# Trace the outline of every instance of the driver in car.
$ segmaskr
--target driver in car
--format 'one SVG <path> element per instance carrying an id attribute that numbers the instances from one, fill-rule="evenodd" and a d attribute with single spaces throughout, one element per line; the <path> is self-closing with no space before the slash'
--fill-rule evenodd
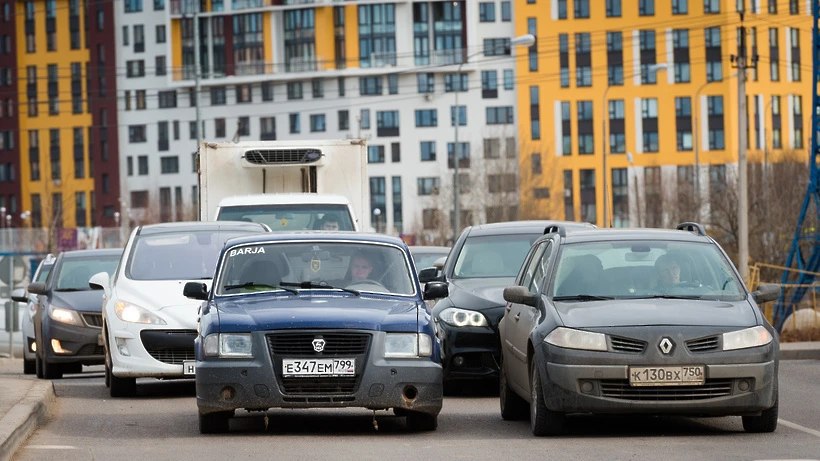
<path id="1" fill-rule="evenodd" d="M 350 279 L 354 282 L 370 279 L 370 276 L 373 271 L 374 265 L 370 259 L 363 253 L 358 253 L 351 258 L 350 269 L 349 268 Z"/>

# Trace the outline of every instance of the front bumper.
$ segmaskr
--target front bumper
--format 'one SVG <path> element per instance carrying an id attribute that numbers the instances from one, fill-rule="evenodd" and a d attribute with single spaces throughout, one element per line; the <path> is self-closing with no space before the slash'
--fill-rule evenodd
<path id="1" fill-rule="evenodd" d="M 180 378 L 192 378 L 195 376 L 184 373 L 183 362 L 195 360 L 194 345 L 196 330 L 184 328 L 175 328 L 171 325 L 145 325 L 122 322 L 109 316 L 107 320 L 108 334 L 107 340 L 111 358 L 111 371 L 117 377 L 147 377 L 175 379 Z"/>
<path id="2" fill-rule="evenodd" d="M 254 334 L 254 357 L 248 360 L 220 359 L 198 360 L 196 364 L 196 385 L 197 403 L 200 414 L 239 409 L 258 410 L 264 411 L 270 408 L 324 408 L 357 407 L 372 409 L 398 408 L 435 415 L 441 411 L 443 400 L 442 371 L 441 365 L 429 359 L 384 359 L 383 332 L 372 332 L 371 348 L 361 357 L 357 357 L 356 385 L 341 385 L 336 389 L 327 385 L 335 378 L 290 378 L 305 380 L 306 385 L 288 386 L 283 384 L 281 359 L 290 357 L 277 355 L 268 349 L 266 334 L 260 333 Z"/>
<path id="3" fill-rule="evenodd" d="M 721 416 L 755 414 L 774 405 L 777 395 L 777 371 L 776 348 L 773 344 L 747 350 L 695 354 L 679 351 L 674 356 L 661 359 L 654 353 L 630 357 L 623 354 L 601 353 L 564 349 L 544 344 L 536 350 L 536 359 L 541 366 L 535 367 L 541 379 L 545 404 L 550 410 L 566 413 L 615 413 L 674 414 L 698 416 Z M 705 383 L 701 385 L 663 386 L 631 386 L 629 380 L 629 366 L 681 366 L 702 364 L 705 369 Z"/>
<path id="4" fill-rule="evenodd" d="M 69 325 L 54 321 L 50 321 L 45 327 L 42 342 L 46 360 L 50 363 L 80 363 L 86 365 L 104 364 L 104 350 L 101 340 L 101 328 L 97 327 Z M 59 350 L 55 345 L 55 340 L 59 345 Z"/>
<path id="5" fill-rule="evenodd" d="M 444 374 L 444 381 L 467 380 L 481 381 L 486 380 L 497 380 L 499 375 L 499 367 L 501 356 L 497 326 L 500 315 L 493 311 L 484 311 L 485 316 L 491 317 L 491 325 L 484 327 L 454 327 L 436 318 L 437 335 L 441 343 Z"/>

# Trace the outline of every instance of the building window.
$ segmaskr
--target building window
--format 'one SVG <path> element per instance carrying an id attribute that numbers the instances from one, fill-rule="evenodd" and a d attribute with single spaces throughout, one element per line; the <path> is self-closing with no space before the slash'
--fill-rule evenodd
<path id="1" fill-rule="evenodd" d="M 149 174 L 149 169 L 148 156 L 144 155 L 137 157 L 138 175 L 142 176 Z M 133 206 L 138 207 L 135 203 Z"/>
<path id="2" fill-rule="evenodd" d="M 688 0 L 672 0 L 672 15 L 681 15 L 688 14 Z"/>
<path id="3" fill-rule="evenodd" d="M 370 109 L 361 109 L 359 119 L 360 129 L 365 130 L 371 128 Z"/>
<path id="4" fill-rule="evenodd" d="M 676 29 L 672 31 L 673 43 L 674 73 L 675 83 L 687 83 L 691 81 L 690 70 L 689 30 L 683 29 Z"/>
<path id="5" fill-rule="evenodd" d="M 692 131 L 691 97 L 675 97 L 676 121 L 676 139 L 678 151 L 687 151 L 692 150 L 693 146 Z"/>
<path id="6" fill-rule="evenodd" d="M 510 22 L 512 17 L 512 5 L 510 0 L 502 0 L 501 3 L 501 21 L 506 22 Z"/>
<path id="7" fill-rule="evenodd" d="M 574 19 L 585 19 L 590 17 L 590 9 L 589 0 L 574 0 L 573 5 L 574 3 Z"/>
<path id="8" fill-rule="evenodd" d="M 559 34 L 559 53 L 560 75 L 560 85 L 565 88 L 570 86 L 569 52 L 568 34 Z"/>
<path id="9" fill-rule="evenodd" d="M 436 145 L 435 141 L 420 141 L 420 157 L 421 161 L 436 161 Z"/>
<path id="10" fill-rule="evenodd" d="M 663 226 L 662 219 L 663 214 L 662 203 L 661 167 L 646 167 L 644 171 L 646 218 L 646 227 L 651 227 L 658 228 Z"/>
<path id="11" fill-rule="evenodd" d="M 141 23 L 137 25 L 134 25 L 134 42 L 133 49 L 135 53 L 141 53 L 145 51 L 145 44 L 144 27 Z"/>
<path id="12" fill-rule="evenodd" d="M 534 72 L 538 70 L 538 53 L 537 38 L 535 38 L 535 42 L 528 47 L 528 69 L 530 72 Z M 534 37 L 538 37 L 537 22 L 537 18 L 528 18 L 527 21 L 528 33 Z"/>
<path id="13" fill-rule="evenodd" d="M 297 134 L 301 132 L 300 123 L 300 113 L 289 113 L 289 132 L 292 134 Z"/>
<path id="14" fill-rule="evenodd" d="M 395 10 L 395 4 L 374 4 L 372 5 L 362 5 L 358 6 L 359 29 L 359 54 L 361 67 L 380 67 L 388 65 L 396 65 Z"/>
<path id="15" fill-rule="evenodd" d="M 274 100 L 274 87 L 273 82 L 265 81 L 266 82 L 261 82 L 260 87 L 261 85 L 262 101 L 266 102 Z"/>
<path id="16" fill-rule="evenodd" d="M 793 148 L 802 150 L 804 141 L 803 138 L 803 128 L 802 105 L 802 95 L 793 95 L 792 98 L 793 135 Z"/>
<path id="17" fill-rule="evenodd" d="M 704 14 L 716 14 L 720 13 L 720 0 L 703 0 L 704 10 Z"/>
<path id="18" fill-rule="evenodd" d="M 147 131 L 145 125 L 130 125 L 129 128 L 129 143 L 140 143 L 147 142 Z"/>
<path id="19" fill-rule="evenodd" d="M 159 44 L 166 43 L 167 38 L 166 37 L 166 27 L 163 23 L 162 25 L 157 25 L 155 29 L 156 43 Z"/>
<path id="20" fill-rule="evenodd" d="M 778 149 L 782 148 L 782 132 L 781 107 L 781 96 L 773 95 L 770 102 L 771 108 L 772 142 L 772 149 Z"/>
<path id="21" fill-rule="evenodd" d="M 312 98 L 316 99 L 324 97 L 324 93 L 323 80 L 321 79 L 313 79 L 311 82 L 312 94 Z"/>
<path id="22" fill-rule="evenodd" d="M 287 100 L 299 100 L 303 99 L 303 87 L 302 82 L 287 82 Z"/>
<path id="23" fill-rule="evenodd" d="M 709 150 L 720 150 L 725 148 L 725 143 L 724 122 L 723 117 L 724 113 L 722 96 L 707 96 L 708 122 Z"/>
<path id="24" fill-rule="evenodd" d="M 377 136 L 381 137 L 390 136 L 399 136 L 399 111 L 376 111 L 377 121 Z"/>
<path id="25" fill-rule="evenodd" d="M 158 107 L 162 109 L 163 108 L 173 108 L 177 107 L 177 94 L 176 90 L 170 90 L 166 91 L 158 91 Z"/>
<path id="26" fill-rule="evenodd" d="M 392 143 L 391 144 L 391 162 L 394 163 L 399 163 L 401 160 L 401 152 L 400 143 L 396 142 Z"/>
<path id="27" fill-rule="evenodd" d="M 591 101 L 578 101 L 577 104 L 578 142 L 578 148 L 579 154 L 592 154 L 594 150 L 593 117 L 593 109 Z"/>
<path id="28" fill-rule="evenodd" d="M 417 84 L 419 93 L 435 93 L 435 73 L 421 73 L 417 75 Z"/>
<path id="29" fill-rule="evenodd" d="M 222 86 L 211 87 L 210 91 L 211 105 L 216 106 L 226 105 L 227 101 L 226 93 L 226 87 Z"/>
<path id="30" fill-rule="evenodd" d="M 82 67 L 80 63 L 71 63 L 71 96 L 72 114 L 82 114 L 83 108 Z"/>
<path id="31" fill-rule="evenodd" d="M 157 151 L 169 151 L 169 126 L 168 121 L 160 121 L 158 122 L 158 126 Z"/>
<path id="32" fill-rule="evenodd" d="M 284 32 L 285 66 L 287 72 L 306 72 L 316 70 L 315 29 L 315 10 L 312 8 L 284 10 Z"/>
<path id="33" fill-rule="evenodd" d="M 499 138 L 485 138 L 483 141 L 483 157 L 486 159 L 496 159 L 500 158 L 501 143 Z"/>
<path id="34" fill-rule="evenodd" d="M 126 78 L 137 78 L 145 76 L 145 65 L 144 60 L 131 60 L 126 62 Z"/>
<path id="35" fill-rule="evenodd" d="M 770 55 L 769 59 L 770 63 L 770 81 L 779 81 L 779 53 L 778 30 L 777 28 L 769 28 L 769 47 Z"/>
<path id="36" fill-rule="evenodd" d="M 575 33 L 575 41 L 576 79 L 576 87 L 588 87 L 592 85 L 591 56 L 591 39 L 589 33 Z"/>
<path id="37" fill-rule="evenodd" d="M 223 118 L 217 118 L 214 120 L 215 128 L 215 134 L 217 138 L 226 138 L 226 120 Z M 204 131 L 203 136 L 204 138 Z"/>
<path id="38" fill-rule="evenodd" d="M 514 71 L 511 69 L 504 69 L 503 73 L 504 87 L 505 90 L 514 90 Z"/>
<path id="39" fill-rule="evenodd" d="M 608 102 L 609 124 L 609 153 L 625 153 L 625 108 L 623 100 L 612 100 Z"/>
<path id="40" fill-rule="evenodd" d="M 48 93 L 48 101 L 49 115 L 59 115 L 59 78 L 57 66 L 56 64 L 49 64 L 47 68 L 48 81 L 47 85 Z"/>
<path id="41" fill-rule="evenodd" d="M 237 121 L 237 136 L 250 136 L 250 118 L 247 116 L 240 116 Z"/>
<path id="42" fill-rule="evenodd" d="M 482 89 L 482 98 L 487 99 L 492 99 L 498 97 L 498 91 L 497 70 L 491 70 L 489 71 L 481 71 Z"/>
<path id="43" fill-rule="evenodd" d="M 236 95 L 236 103 L 252 103 L 252 88 L 250 84 L 244 84 L 242 85 L 238 85 L 235 87 Z"/>
<path id="44" fill-rule="evenodd" d="M 657 81 L 657 70 L 653 68 L 657 64 L 656 57 L 656 39 L 654 30 L 639 30 L 641 84 L 655 84 Z"/>
<path id="45" fill-rule="evenodd" d="M 557 4 L 557 13 L 558 19 L 567 19 L 567 0 L 556 0 Z M 528 3 L 535 3 L 535 0 L 528 0 Z"/>
<path id="46" fill-rule="evenodd" d="M 85 147 L 83 129 L 81 128 L 74 128 L 73 133 L 74 179 L 80 179 L 85 177 Z"/>
<path id="47" fill-rule="evenodd" d="M 392 195 L 393 217 L 393 225 L 395 232 L 401 234 L 403 230 L 402 195 L 401 176 L 394 176 L 391 178 L 392 188 Z"/>
<path id="48" fill-rule="evenodd" d="M 338 131 L 345 131 L 350 129 L 350 118 L 348 110 L 340 110 L 337 112 L 338 126 Z"/>
<path id="49" fill-rule="evenodd" d="M 659 129 L 658 116 L 657 99 L 651 98 L 641 99 L 642 131 L 642 152 L 658 152 L 659 146 Z"/>
<path id="50" fill-rule="evenodd" d="M 263 26 L 263 15 L 259 13 L 250 13 L 246 14 L 233 14 L 233 43 L 231 52 L 236 75 L 256 75 L 265 73 Z"/>
<path id="51" fill-rule="evenodd" d="M 719 27 L 712 27 L 704 29 L 704 37 L 706 49 L 706 78 L 708 82 L 722 80 L 722 64 L 721 57 L 722 49 L 720 40 L 721 35 Z"/>
<path id="52" fill-rule="evenodd" d="M 276 121 L 275 117 L 260 117 L 260 138 L 263 140 L 276 140 Z"/>
<path id="53" fill-rule="evenodd" d="M 563 170 L 563 186 L 564 208 L 564 216 L 565 220 L 574 221 L 574 205 L 573 182 L 573 174 L 572 170 Z"/>
<path id="54" fill-rule="evenodd" d="M 462 105 L 457 106 L 451 106 L 450 116 L 451 122 L 450 126 L 455 127 L 457 120 L 459 126 L 467 126 L 467 113 L 466 106 Z"/>
<path id="55" fill-rule="evenodd" d="M 495 2 L 479 2 L 479 18 L 480 22 L 495 22 L 496 18 L 495 15 Z"/>
<path id="56" fill-rule="evenodd" d="M 416 127 L 433 127 L 437 126 L 437 109 L 422 109 L 420 110 L 415 110 L 415 123 Z"/>
<path id="57" fill-rule="evenodd" d="M 592 223 L 597 222 L 596 197 L 595 170 L 584 169 L 579 171 L 581 208 L 581 220 Z"/>
<path id="58" fill-rule="evenodd" d="M 639 0 L 639 16 L 654 16 L 655 10 L 654 0 Z"/>
<path id="59" fill-rule="evenodd" d="M 611 182 L 612 186 L 612 211 L 613 227 L 629 227 L 629 203 L 628 194 L 629 190 L 628 183 L 628 172 L 626 168 L 614 168 L 611 170 L 612 178 Z"/>
<path id="60" fill-rule="evenodd" d="M 470 162 L 471 160 L 469 142 L 459 142 L 458 154 L 459 162 L 459 168 L 470 168 Z M 448 168 L 454 168 L 454 143 L 447 143 L 448 161 Z M 466 183 L 460 180 L 460 188 L 464 188 Z"/>
<path id="61" fill-rule="evenodd" d="M 417 195 L 421 196 L 438 195 L 440 188 L 440 178 L 436 177 L 419 177 L 417 180 Z"/>
<path id="62" fill-rule="evenodd" d="M 385 149 L 383 145 L 368 145 L 368 163 L 372 164 L 377 163 L 385 163 Z"/>
<path id="63" fill-rule="evenodd" d="M 530 155 L 530 171 L 531 175 L 541 175 L 543 171 L 542 166 L 542 162 L 541 153 L 535 152 Z"/>
<path id="64" fill-rule="evenodd" d="M 360 95 L 364 96 L 375 95 L 382 95 L 383 93 L 382 76 L 372 76 L 370 77 L 359 77 L 359 89 Z"/>
<path id="65" fill-rule="evenodd" d="M 562 100 L 561 105 L 561 115 L 562 119 L 561 124 L 562 148 L 561 154 L 565 156 L 571 155 L 571 132 L 572 134 L 571 125 L 570 103 Z"/>
<path id="66" fill-rule="evenodd" d="M 514 123 L 514 108 L 511 106 L 502 106 L 498 107 L 486 107 L 486 124 L 491 125 L 510 124 Z"/>
<path id="67" fill-rule="evenodd" d="M 797 82 L 801 81 L 801 60 L 800 37 L 800 30 L 796 28 L 789 28 L 788 30 L 790 38 L 790 55 L 791 59 L 790 74 L 790 81 Z"/>
<path id="68" fill-rule="evenodd" d="M 177 156 L 165 156 L 160 158 L 161 174 L 174 174 L 179 173 L 179 161 Z"/>
<path id="69" fill-rule="evenodd" d="M 325 114 L 310 114 L 310 132 L 322 132 L 326 131 L 326 123 Z"/>
<path id="70" fill-rule="evenodd" d="M 605 7 L 606 17 L 622 17 L 622 0 L 606 0 Z"/>
<path id="71" fill-rule="evenodd" d="M 530 86 L 530 131 L 532 140 L 541 140 L 540 127 L 540 94 L 538 86 Z"/>
<path id="72" fill-rule="evenodd" d="M 457 74 L 444 74 L 445 92 L 466 92 L 468 89 L 468 75 L 465 73 L 461 73 Z"/>
<path id="73" fill-rule="evenodd" d="M 607 32 L 606 36 L 607 44 L 608 85 L 612 86 L 623 85 L 624 81 L 623 54 L 622 32 Z"/>

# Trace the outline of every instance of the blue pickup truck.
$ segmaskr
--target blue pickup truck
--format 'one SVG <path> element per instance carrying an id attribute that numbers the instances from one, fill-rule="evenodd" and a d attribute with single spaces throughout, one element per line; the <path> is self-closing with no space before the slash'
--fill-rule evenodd
<path id="1" fill-rule="evenodd" d="M 409 249 L 400 239 L 383 235 L 343 232 L 268 233 L 229 240 L 221 253 L 211 290 L 202 282 L 188 282 L 183 289 L 186 296 L 201 300 L 199 333 L 196 342 L 195 376 L 200 433 L 226 432 L 236 410 L 265 411 L 271 408 L 326 408 L 359 407 L 371 410 L 392 410 L 395 415 L 405 417 L 409 430 L 435 431 L 443 397 L 441 356 L 433 322 L 423 300 L 446 296 L 446 284 L 429 282 L 422 291 Z"/>

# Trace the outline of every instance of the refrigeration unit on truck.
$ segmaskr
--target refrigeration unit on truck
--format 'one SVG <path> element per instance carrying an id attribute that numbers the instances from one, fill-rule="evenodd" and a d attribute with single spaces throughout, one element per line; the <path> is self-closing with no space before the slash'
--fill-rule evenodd
<path id="1" fill-rule="evenodd" d="M 243 220 L 267 224 L 273 231 L 321 229 L 325 221 L 334 220 L 340 230 L 370 230 L 367 201 L 366 142 L 360 139 L 340 139 L 336 140 L 209 142 L 201 142 L 198 149 L 199 159 L 200 220 Z"/>

